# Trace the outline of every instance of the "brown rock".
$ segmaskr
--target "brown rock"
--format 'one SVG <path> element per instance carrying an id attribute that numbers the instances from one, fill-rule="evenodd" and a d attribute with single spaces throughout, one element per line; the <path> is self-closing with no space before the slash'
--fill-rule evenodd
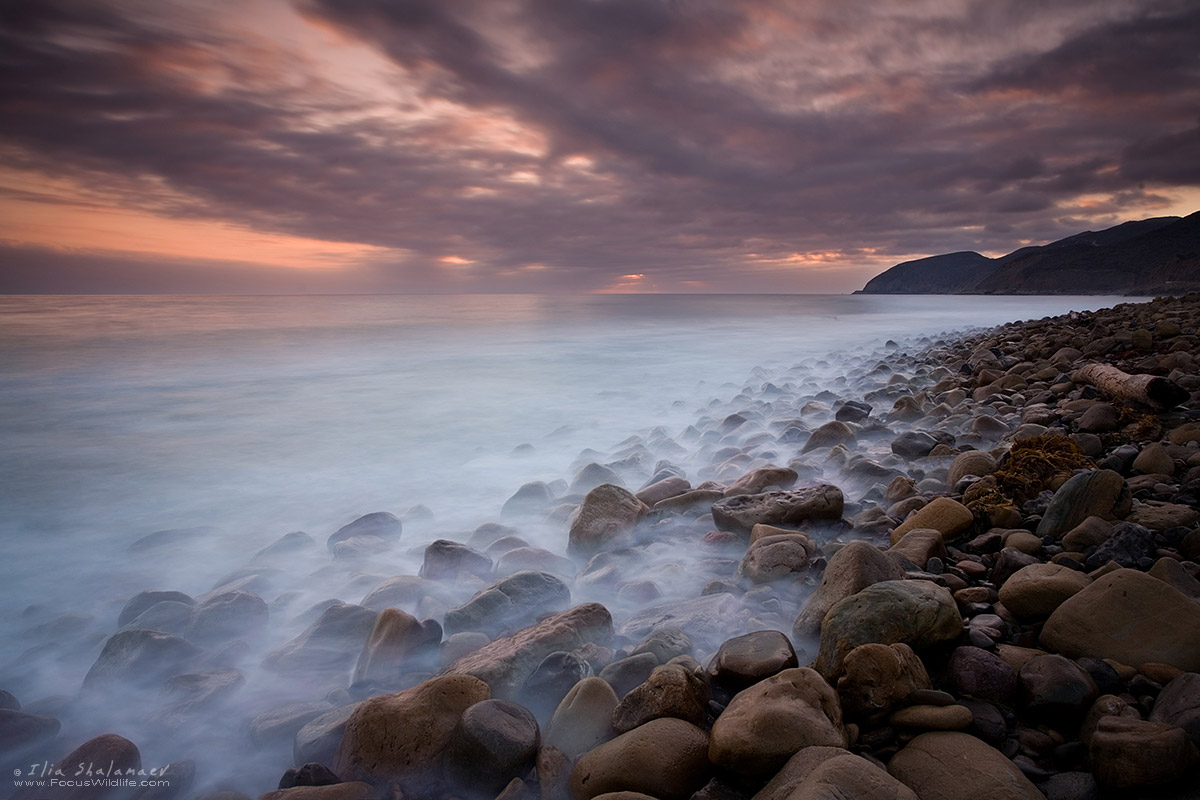
<path id="1" fill-rule="evenodd" d="M 395 608 L 389 608 L 382 611 L 375 620 L 375 624 L 360 654 L 352 681 L 377 680 L 385 682 L 395 677 L 406 659 L 419 651 L 436 649 L 441 637 L 440 627 L 434 634 L 410 614 Z"/>
<path id="2" fill-rule="evenodd" d="M 1112 523 L 1096 516 L 1089 516 L 1062 536 L 1062 546 L 1069 551 L 1084 552 L 1088 547 L 1100 545 L 1109 538 L 1112 528 Z"/>
<path id="3" fill-rule="evenodd" d="M 818 634 L 823 619 L 830 608 L 840 601 L 875 583 L 903 578 L 903 570 L 882 551 L 865 541 L 853 541 L 838 550 L 831 558 L 822 575 L 821 584 L 805 604 L 793 627 L 793 633 L 797 638 Z"/>
<path id="4" fill-rule="evenodd" d="M 939 531 L 946 540 L 966 530 L 974 523 L 973 513 L 965 506 L 949 497 L 938 497 L 907 519 L 891 532 L 891 544 L 896 544 L 910 531 L 917 529 L 933 529 Z"/>
<path id="5" fill-rule="evenodd" d="M 1173 782 L 1200 760 L 1200 754 L 1183 729 L 1167 724 L 1113 716 L 1100 717 L 1089 746 L 1089 755 L 1097 782 L 1105 788 L 1128 789 L 1163 785 Z"/>
<path id="6" fill-rule="evenodd" d="M 816 746 L 805 748 L 794 755 L 776 775 L 754 796 L 753 800 L 869 800 L 918 800 L 917 795 L 874 763 L 839 748 Z"/>
<path id="7" fill-rule="evenodd" d="M 971 710 L 961 705 L 953 704 L 948 706 L 914 705 L 899 709 L 891 714 L 888 721 L 892 726 L 939 731 L 952 731 L 964 729 L 973 722 L 974 717 Z"/>
<path id="8" fill-rule="evenodd" d="M 378 795 L 376 790 L 367 783 L 359 781 L 347 781 L 328 785 L 316 786 L 303 785 L 268 792 L 259 796 L 257 800 L 367 800 Z"/>
<path id="9" fill-rule="evenodd" d="M 814 430 L 800 452 L 805 453 L 818 448 L 831 447 L 836 445 L 854 441 L 855 437 L 852 429 L 845 423 L 838 421 L 830 421 Z"/>
<path id="10" fill-rule="evenodd" d="M 1168 557 L 1163 557 L 1157 561 L 1147 574 L 1159 579 L 1175 588 L 1192 599 L 1200 599 L 1200 582 L 1187 571 L 1178 560 Z"/>
<path id="11" fill-rule="evenodd" d="M 809 563 L 810 553 L 815 546 L 806 534 L 787 534 L 763 537 L 751 543 L 738 569 L 737 578 L 756 584 L 767 583 L 796 575 L 806 569 Z M 765 526 L 757 525 L 754 528 L 760 528 Z"/>
<path id="12" fill-rule="evenodd" d="M 52 793 L 40 788 L 27 786 L 19 788 L 11 796 L 10 800 L 36 800 L 47 797 L 66 800 L 91 800 L 123 794 L 117 787 L 111 787 L 88 785 L 88 781 L 77 778 L 80 774 L 81 767 L 85 770 L 111 772 L 115 780 L 117 775 L 123 775 L 126 770 L 139 770 L 142 766 L 140 752 L 133 742 L 114 734 L 104 734 L 88 740 L 58 762 L 53 769 L 75 779 L 76 786 L 67 785 L 55 787 Z"/>
<path id="13" fill-rule="evenodd" d="M 969 450 L 958 455 L 952 463 L 947 474 L 946 483 L 947 488 L 952 490 L 961 479 L 969 474 L 981 477 L 991 474 L 996 471 L 997 465 L 994 458 L 987 452 L 976 450 Z"/>
<path id="14" fill-rule="evenodd" d="M 662 800 L 684 800 L 708 781 L 711 770 L 707 757 L 709 744 L 707 735 L 696 726 L 678 719 L 664 718 L 651 721 L 592 749 L 579 758 L 571 774 L 571 793 L 575 800 L 589 800 L 605 793 L 627 791 L 640 792 Z"/>
<path id="15" fill-rule="evenodd" d="M 1190 527 L 1200 521 L 1200 511 L 1187 505 L 1151 500 L 1144 500 L 1134 505 L 1126 520 L 1152 530 L 1164 530 L 1175 527 Z"/>
<path id="16" fill-rule="evenodd" d="M 761 680 L 776 674 L 786 669 L 798 667 L 798 659 L 792 644 L 782 632 L 764 629 L 730 639 L 723 643 L 707 669 L 713 682 L 736 692 Z"/>
<path id="17" fill-rule="evenodd" d="M 1044 800 L 1044 796 L 1016 765 L 1001 753 L 974 736 L 958 732 L 928 732 L 916 737 L 894 756 L 888 764 L 888 772 L 919 794 L 920 800 L 962 800 L 967 797 L 991 800 Z"/>
<path id="18" fill-rule="evenodd" d="M 627 732 L 653 719 L 670 717 L 701 725 L 706 720 L 709 695 L 709 687 L 689 670 L 677 664 L 667 664 L 654 669 L 643 683 L 631 690 L 620 702 L 612 714 L 612 727 L 618 734 Z"/>
<path id="19" fill-rule="evenodd" d="M 488 684 L 470 675 L 450 675 L 431 679 L 413 688 L 395 694 L 375 696 L 360 703 L 346 723 L 345 732 L 333 765 L 334 772 L 345 780 L 361 780 L 378 785 L 394 780 L 419 783 L 434 776 L 439 768 L 441 757 L 462 714 L 469 706 L 489 698 Z"/>
<path id="20" fill-rule="evenodd" d="M 947 551 L 941 532 L 933 529 L 914 529 L 908 531 L 901 539 L 890 547 L 888 552 L 897 553 L 905 557 L 921 569 L 925 568 L 930 558 L 935 557 L 946 559 Z"/>
<path id="21" fill-rule="evenodd" d="M 778 525 L 783 524 L 798 524 L 803 522 L 841 519 L 844 503 L 843 493 L 835 486 L 824 484 L 812 487 L 730 497 L 714 502 L 711 507 L 714 521 L 719 529 L 747 535 L 756 524 Z"/>
<path id="22" fill-rule="evenodd" d="M 737 479 L 725 489 L 724 496 L 729 497 L 745 494 L 756 494 L 761 493 L 772 487 L 782 490 L 791 488 L 798 479 L 798 474 L 793 468 L 770 466 L 754 470 Z"/>
<path id="23" fill-rule="evenodd" d="M 631 540 L 633 529 L 637 522 L 650 508 L 626 489 L 610 484 L 602 484 L 588 492 L 572 519 L 569 533 L 568 552 L 574 555 L 589 556 L 601 551 L 628 544 Z"/>
<path id="24" fill-rule="evenodd" d="M 1047 647 L 1072 657 L 1089 656 L 1114 659 L 1126 664 L 1139 664 L 1152 661 L 1171 664 L 1187 671 L 1200 671 L 1200 606 L 1169 585 L 1144 573 L 1130 569 L 1117 569 L 1099 578 L 1063 603 L 1048 619 L 1041 633 L 1041 641 Z"/>
<path id="25" fill-rule="evenodd" d="M 1168 476 L 1172 475 L 1175 470 L 1174 460 L 1160 443 L 1153 443 L 1143 448 L 1133 462 L 1132 466 L 1133 470 L 1145 474 L 1163 474 Z"/>
<path id="26" fill-rule="evenodd" d="M 837 682 L 837 689 L 844 713 L 848 716 L 873 716 L 886 712 L 917 690 L 931 688 L 932 684 L 923 663 L 906 643 L 887 644 L 868 643 L 855 648 L 848 653 L 843 662 L 844 673 Z"/>
<path id="27" fill-rule="evenodd" d="M 1047 563 L 1026 565 L 1015 572 L 1001 587 L 999 597 L 1005 608 L 1017 616 L 1026 619 L 1039 619 L 1049 616 L 1059 605 L 1091 583 L 1091 578 L 1083 573 L 1058 564 Z"/>
<path id="28" fill-rule="evenodd" d="M 776 771 L 799 749 L 816 745 L 843 747 L 847 746 L 847 736 L 842 724 L 842 714 L 837 695 L 819 674 L 808 668 L 787 669 L 738 693 L 718 718 L 712 729 L 708 758 L 716 766 L 746 775 L 767 775 Z"/>
<path id="29" fill-rule="evenodd" d="M 544 738 L 546 744 L 558 749 L 572 759 L 613 737 L 612 717 L 619 701 L 615 692 L 608 682 L 598 677 L 590 677 L 582 680 L 571 689 L 559 704 L 546 727 Z"/>

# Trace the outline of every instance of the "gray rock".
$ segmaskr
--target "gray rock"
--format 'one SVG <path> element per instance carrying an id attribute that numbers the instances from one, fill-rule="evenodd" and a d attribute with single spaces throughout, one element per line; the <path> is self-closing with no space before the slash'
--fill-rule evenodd
<path id="1" fill-rule="evenodd" d="M 490 699 L 467 707 L 452 734 L 443 756 L 443 768 L 450 784 L 470 793 L 484 792 L 492 796 L 499 792 L 514 778 L 524 775 L 532 766 L 540 741 L 538 723 L 528 710 L 512 702 Z"/>
<path id="2" fill-rule="evenodd" d="M 174 591 L 145 590 L 133 596 L 124 606 L 118 617 L 118 627 L 124 627 L 137 617 L 158 603 L 165 601 L 171 601 L 191 606 L 195 606 L 195 600 L 190 596 L 182 592 Z"/>
<path id="3" fill-rule="evenodd" d="M 326 609 L 315 622 L 293 640 L 269 652 L 262 663 L 265 668 L 279 672 L 307 671 L 312 672 L 348 672 L 354 665 L 375 623 L 377 612 L 362 606 L 340 603 Z"/>
<path id="4" fill-rule="evenodd" d="M 755 524 L 777 525 L 840 519 L 842 515 L 844 500 L 841 490 L 832 485 L 823 484 L 812 487 L 783 491 L 729 497 L 713 503 L 711 512 L 719 529 L 748 535 Z"/>
<path id="5" fill-rule="evenodd" d="M 157 685 L 171 675 L 184 671 L 203 651 L 184 639 L 159 631 L 135 629 L 120 631 L 106 641 L 102 651 L 88 672 L 83 683 L 85 689 L 119 683 L 135 686 Z"/>
<path id="6" fill-rule="evenodd" d="M 526 627 L 545 613 L 562 611 L 570 606 L 571 598 L 567 585 L 557 576 L 544 572 L 522 571 L 498 580 L 475 594 L 468 602 L 447 612 L 444 617 L 443 625 L 447 635 L 468 631 L 479 631 L 494 637 L 505 631 Z"/>
<path id="7" fill-rule="evenodd" d="M 400 539 L 402 529 L 402 522 L 397 516 L 389 512 L 373 512 L 360 517 L 340 528 L 327 539 L 327 547 L 332 552 L 335 544 L 351 538 L 361 536 L 373 536 L 388 540 Z"/>

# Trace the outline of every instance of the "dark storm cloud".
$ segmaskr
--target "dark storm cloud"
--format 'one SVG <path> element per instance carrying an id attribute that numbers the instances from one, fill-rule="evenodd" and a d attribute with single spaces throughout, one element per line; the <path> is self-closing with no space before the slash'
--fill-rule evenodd
<path id="1" fill-rule="evenodd" d="M 646 272 L 669 284 L 695 278 L 721 289 L 769 279 L 751 274 L 756 259 L 827 250 L 909 254 L 974 248 L 1008 250 L 1021 238 L 1043 240 L 1078 232 L 1077 196 L 1096 192 L 1130 203 L 1146 196 L 1141 184 L 1196 185 L 1200 12 L 1190 3 L 1065 3 L 1039 10 L 1024 2 L 913 3 L 904 14 L 885 14 L 874 4 L 728 0 L 307 0 L 297 6 L 307 18 L 374 47 L 393 67 L 388 77 L 415 115 L 374 114 L 378 98 L 346 91 L 308 61 L 281 64 L 266 40 L 241 34 L 231 19 L 207 26 L 200 6 L 45 0 L 0 6 L 0 142 L 9 164 L 72 176 L 162 214 L 238 220 L 267 231 L 395 248 L 395 273 L 420 285 L 444 285 L 445 255 L 473 261 L 462 288 L 595 288 L 624 272 Z M 536 135 L 533 148 L 489 138 L 488 120 Z M 421 115 L 437 100 L 461 111 Z M 1097 212 L 1119 222 L 1117 202 Z"/>

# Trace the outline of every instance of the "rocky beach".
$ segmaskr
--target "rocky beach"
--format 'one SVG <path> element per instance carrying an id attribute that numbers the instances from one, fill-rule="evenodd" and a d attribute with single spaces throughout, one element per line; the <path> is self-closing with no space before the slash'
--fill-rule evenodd
<path id="1" fill-rule="evenodd" d="M 759 367 L 729 400 L 713 400 L 683 429 L 656 427 L 579 455 L 569 476 L 525 483 L 474 530 L 446 530 L 428 507 L 368 509 L 334 530 L 286 533 L 198 593 L 165 584 L 69 611 L 30 605 L 0 667 L 0 759 L 16 799 L 366 800 L 370 798 L 680 800 L 1196 798 L 1200 769 L 1200 293 L 1028 321 L 946 337 L 889 340 L 877 348 L 771 371 Z M 129 542 L 124 561 L 154 564 L 195 564 L 222 535 L 210 527 L 164 529 Z"/>

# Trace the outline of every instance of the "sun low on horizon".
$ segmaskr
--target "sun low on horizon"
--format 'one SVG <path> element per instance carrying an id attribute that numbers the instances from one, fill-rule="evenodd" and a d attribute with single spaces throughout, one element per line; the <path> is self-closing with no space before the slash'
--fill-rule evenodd
<path id="1" fill-rule="evenodd" d="M 849 292 L 894 263 L 938 253 L 972 249 L 989 256 L 1134 219 L 1189 214 L 1200 208 L 1200 54 L 1200 10 L 1193 3 L 1126 0 L 1033 7 L 1026 3 L 931 0 L 883 8 L 868 2 L 548 0 L 250 0 L 234 9 L 211 0 L 19 1 L 0 8 L 0 293 L 189 292 Z"/>

